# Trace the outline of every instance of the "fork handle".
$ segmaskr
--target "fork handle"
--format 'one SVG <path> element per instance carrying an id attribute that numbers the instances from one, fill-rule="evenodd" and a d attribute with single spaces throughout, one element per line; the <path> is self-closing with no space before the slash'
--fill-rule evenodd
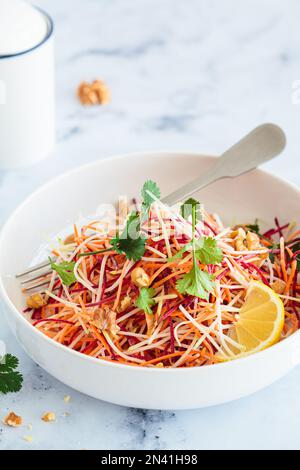
<path id="1" fill-rule="evenodd" d="M 262 124 L 252 131 L 218 158 L 213 166 L 205 173 L 162 199 L 162 202 L 170 206 L 184 200 L 196 192 L 205 187 L 213 182 L 222 178 L 235 177 L 254 169 L 259 165 L 270 160 L 282 152 L 286 144 L 286 138 L 284 132 L 279 126 L 272 124 Z"/>

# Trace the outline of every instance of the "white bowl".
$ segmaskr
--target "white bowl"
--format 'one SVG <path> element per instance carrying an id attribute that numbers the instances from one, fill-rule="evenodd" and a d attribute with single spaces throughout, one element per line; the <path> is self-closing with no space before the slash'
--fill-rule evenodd
<path id="1" fill-rule="evenodd" d="M 205 171 L 213 162 L 213 158 L 190 153 L 148 153 L 127 155 L 99 161 L 79 168 L 58 177 L 38 190 L 19 206 L 3 228 L 0 238 L 0 291 L 9 325 L 18 340 L 31 358 L 47 371 L 65 384 L 93 397 L 121 405 L 153 409 L 185 409 L 203 407 L 227 402 L 255 392 L 278 379 L 300 362 L 300 332 L 266 350 L 246 358 L 226 363 L 198 368 L 170 369 L 141 368 L 104 362 L 73 351 L 49 339 L 31 325 L 20 312 L 25 302 L 13 273 L 21 271 L 30 264 L 38 248 L 52 235 L 78 219 L 79 215 L 93 213 L 99 204 L 114 202 L 118 195 L 136 196 L 145 180 L 149 178 L 156 180 L 165 195 Z M 298 217 L 300 202 L 300 191 L 294 186 L 264 171 L 257 170 L 233 180 L 220 181 L 203 190 L 198 196 L 208 210 L 217 211 L 227 223 L 250 222 L 259 216 L 268 226 L 272 225 L 274 216 L 284 223 Z"/>

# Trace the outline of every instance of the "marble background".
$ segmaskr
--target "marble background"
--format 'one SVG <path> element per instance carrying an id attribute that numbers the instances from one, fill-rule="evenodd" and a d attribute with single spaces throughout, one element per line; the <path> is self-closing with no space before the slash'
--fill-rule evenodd
<path id="1" fill-rule="evenodd" d="M 298 103 L 297 82 L 300 78 L 300 4 L 297 0 L 92 0 L 35 0 L 55 18 L 56 32 L 57 91 L 57 147 L 52 157 L 36 166 L 22 171 L 0 172 L 0 224 L 4 221 L 16 205 L 36 187 L 61 172 L 80 164 L 121 152 L 152 150 L 192 150 L 205 153 L 218 154 L 257 124 L 266 121 L 278 122 L 285 129 L 288 139 L 288 147 L 284 155 L 267 166 L 273 170 L 300 185 L 299 140 L 300 107 Z M 20 358 L 25 383 L 21 393 L 0 398 L 0 418 L 10 409 L 20 413 L 33 428 L 8 429 L 0 424 L 0 449 L 207 449 L 300 448 L 300 367 L 272 386 L 253 396 L 223 406 L 188 412 L 167 412 L 126 409 L 97 401 L 69 389 L 45 373 L 23 353 L 0 316 L 0 338 L 6 341 L 9 350 Z M 73 94 L 80 80 L 98 78 L 104 78 L 112 91 L 112 103 L 107 107 L 88 109 L 80 106 Z M 56 423 L 44 424 L 39 418 L 44 411 L 55 411 L 58 417 Z M 31 444 L 23 440 L 24 435 L 34 436 Z M 63 400 L 64 395 L 72 395 L 68 405 Z"/>

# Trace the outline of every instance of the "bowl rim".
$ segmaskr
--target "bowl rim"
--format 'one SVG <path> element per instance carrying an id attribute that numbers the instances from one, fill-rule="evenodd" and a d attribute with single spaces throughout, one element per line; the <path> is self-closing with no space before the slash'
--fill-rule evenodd
<path id="1" fill-rule="evenodd" d="M 160 374 L 165 373 L 172 374 L 180 372 L 180 374 L 186 373 L 190 373 L 195 370 L 200 371 L 222 368 L 231 367 L 235 364 L 246 363 L 252 361 L 272 353 L 272 351 L 287 348 L 289 344 L 300 338 L 300 329 L 287 338 L 268 348 L 251 355 L 238 359 L 205 366 L 178 368 L 166 368 L 144 367 L 136 365 L 121 364 L 92 357 L 83 354 L 57 342 L 45 335 L 28 321 L 15 306 L 9 297 L 3 284 L 2 275 L 0 275 L 0 296 L 8 308 L 12 310 L 18 322 L 21 322 L 32 334 L 36 334 L 52 346 L 63 352 L 71 354 L 85 361 L 107 367 L 112 367 L 126 371 L 148 371 L 145 373 L 156 373 Z M 104 157 L 82 165 L 77 166 L 51 178 L 32 192 L 14 209 L 5 222 L 0 231 L 0 247 L 1 247 L 6 230 L 9 225 L 23 208 L 33 199 L 49 187 L 60 180 L 70 176 L 81 171 L 94 167 L 103 163 L 125 158 L 150 155 L 156 158 L 163 156 L 169 158 L 186 156 L 213 159 L 218 158 L 217 156 L 204 154 L 192 151 L 174 151 L 170 150 L 160 151 L 149 151 L 139 152 L 132 152 Z M 251 171 L 263 175 L 271 176 L 278 184 L 285 184 L 300 195 L 300 188 L 294 183 L 277 175 L 274 171 L 258 168 Z"/>

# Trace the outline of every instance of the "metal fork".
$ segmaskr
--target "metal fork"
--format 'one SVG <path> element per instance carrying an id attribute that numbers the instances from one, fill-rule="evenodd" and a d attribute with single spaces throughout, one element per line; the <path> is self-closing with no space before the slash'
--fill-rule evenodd
<path id="1" fill-rule="evenodd" d="M 235 177 L 250 171 L 262 164 L 272 159 L 280 153 L 285 148 L 286 142 L 286 138 L 282 129 L 276 125 L 272 124 L 263 124 L 256 128 L 219 157 L 210 169 L 205 173 L 162 199 L 162 202 L 170 206 L 184 200 L 196 192 L 219 179 Z M 24 279 L 21 282 L 24 291 L 39 288 L 49 283 L 49 276 L 52 271 L 48 269 L 41 272 L 39 271 L 51 265 L 49 261 L 45 261 L 22 272 L 16 275 L 17 278 Z M 26 277 L 36 272 L 35 276 Z"/>

